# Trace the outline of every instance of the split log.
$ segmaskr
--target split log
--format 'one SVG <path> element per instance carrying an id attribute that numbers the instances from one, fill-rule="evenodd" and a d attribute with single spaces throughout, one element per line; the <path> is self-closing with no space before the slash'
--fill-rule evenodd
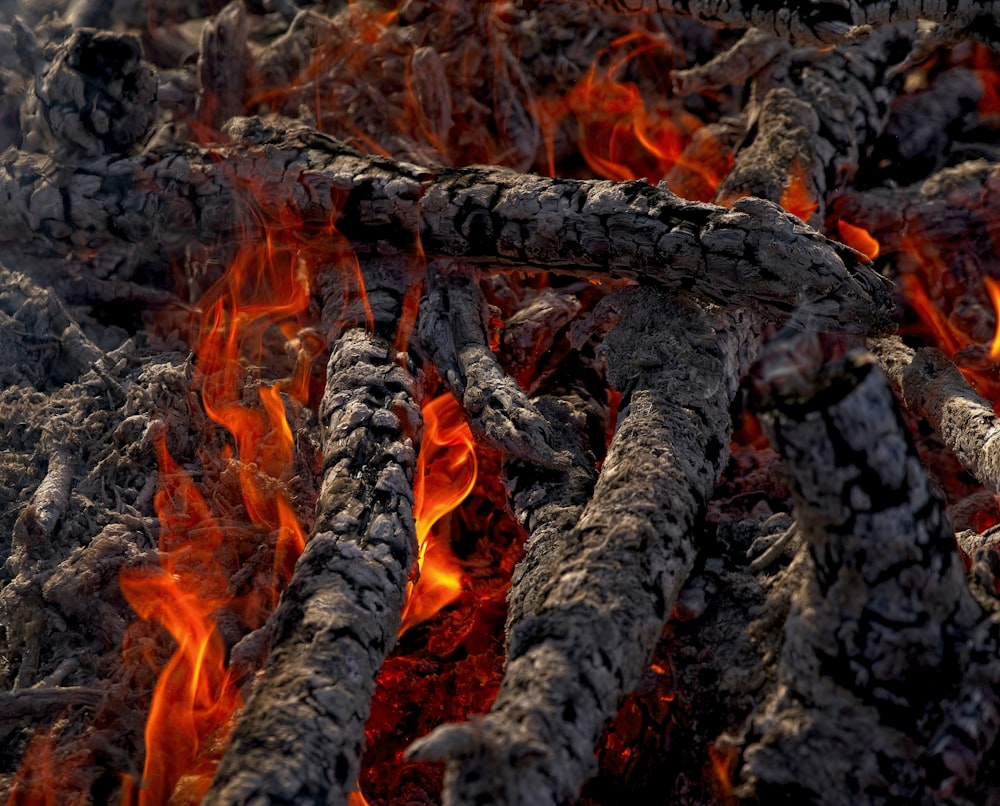
<path id="1" fill-rule="evenodd" d="M 533 570 L 531 582 L 541 588 L 511 626 L 507 667 L 499 694 L 488 715 L 470 723 L 443 726 L 411 745 L 407 756 L 417 760 L 447 760 L 444 802 L 450 806 L 487 802 L 502 804 L 559 804 L 571 802 L 595 768 L 594 748 L 625 694 L 637 685 L 695 556 L 693 530 L 727 455 L 730 424 L 728 410 L 751 338 L 745 317 L 671 298 L 654 289 L 634 289 L 622 295 L 622 319 L 607 339 L 610 381 L 623 395 L 619 424 L 593 493 L 576 527 L 551 551 L 545 571 Z"/>
<path id="2" fill-rule="evenodd" d="M 795 343 L 767 350 L 756 374 L 768 434 L 784 458 L 792 486 L 800 532 L 808 547 L 807 578 L 792 600 L 775 693 L 753 717 L 743 741 L 740 796 L 765 799 L 792 796 L 809 803 L 846 804 L 879 798 L 921 802 L 953 795 L 996 737 L 996 686 L 1000 679 L 1000 662 L 995 639 L 996 625 L 987 619 L 969 591 L 948 522 L 904 428 L 888 385 L 870 357 L 853 355 L 820 368 L 803 364 L 803 350 Z M 969 727 L 969 712 L 978 700 L 986 718 Z"/>
<path id="3" fill-rule="evenodd" d="M 775 205 L 758 199 L 740 199 L 731 209 L 679 199 L 664 188 L 640 182 L 622 183 L 550 179 L 487 167 L 439 171 L 362 155 L 308 128 L 283 134 L 247 118 L 232 133 L 240 143 L 231 147 L 187 148 L 117 160 L 95 160 L 84 169 L 53 166 L 48 159 L 9 152 L 0 172 L 0 240 L 22 240 L 25 232 L 32 232 L 36 248 L 44 244 L 65 249 L 101 247 L 121 259 L 136 259 L 128 245 L 144 242 L 157 252 L 141 256 L 165 264 L 189 250 L 193 242 L 207 243 L 253 229 L 246 208 L 277 228 L 288 205 L 305 223 L 323 227 L 333 222 L 357 246 L 387 242 L 398 248 L 418 239 L 427 257 L 458 257 L 500 268 L 533 268 L 616 277 L 631 277 L 690 292 L 717 303 L 758 309 L 765 318 L 813 328 L 868 333 L 891 329 L 889 298 L 882 282 L 860 255 L 819 235 Z M 252 202 L 236 188 L 239 176 L 256 177 Z M 125 254 L 108 248 L 109 232 Z"/>

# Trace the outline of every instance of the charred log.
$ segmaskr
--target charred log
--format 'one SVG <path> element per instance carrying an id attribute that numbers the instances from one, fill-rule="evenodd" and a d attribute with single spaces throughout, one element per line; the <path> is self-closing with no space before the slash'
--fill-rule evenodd
<path id="1" fill-rule="evenodd" d="M 595 276 L 632 277 L 693 293 L 719 303 L 757 309 L 767 318 L 806 327 L 867 333 L 891 328 L 888 297 L 881 281 L 856 252 L 820 236 L 780 208 L 759 199 L 740 199 L 731 209 L 682 200 L 665 189 L 645 184 L 563 180 L 521 175 L 501 168 L 473 168 L 440 172 L 360 154 L 314 131 L 304 130 L 285 136 L 247 119 L 238 130 L 240 145 L 93 162 L 86 171 L 53 166 L 45 159 L 9 152 L 0 183 L 1 238 L 11 239 L 32 231 L 38 244 L 66 248 L 100 245 L 109 232 L 119 234 L 118 247 L 146 240 L 159 246 L 160 255 L 145 255 L 164 262 L 188 248 L 192 241 L 211 242 L 237 225 L 253 229 L 243 210 L 255 208 L 261 219 L 280 227 L 281 211 L 267 208 L 268 200 L 283 200 L 306 222 L 321 227 L 333 222 L 355 244 L 390 242 L 397 247 L 418 238 L 427 256 L 459 257 L 496 266 L 591 273 Z M 256 204 L 234 187 L 237 176 L 257 176 Z"/>
<path id="2" fill-rule="evenodd" d="M 751 721 L 742 755 L 740 795 L 767 799 L 792 792 L 804 802 L 847 804 L 883 791 L 884 797 L 918 801 L 953 795 L 970 768 L 968 752 L 949 757 L 959 740 L 939 738 L 966 720 L 970 698 L 983 700 L 986 732 L 995 731 L 993 688 L 1000 672 L 991 626 L 970 593 L 948 523 L 899 418 L 889 387 L 870 359 L 849 357 L 820 371 L 788 362 L 799 350 L 766 353 L 758 373 L 769 435 L 782 452 L 791 479 L 801 533 L 808 547 L 807 579 L 792 600 L 775 694 Z M 981 748 L 996 737 L 977 735 L 970 747 Z"/>
<path id="3" fill-rule="evenodd" d="M 416 548 L 413 503 L 414 442 L 421 421 L 413 381 L 388 337 L 351 327 L 332 344 L 320 416 L 323 432 L 323 474 L 312 531 L 281 601 L 262 632 L 270 645 L 267 661 L 216 774 L 205 804 L 295 802 L 345 804 L 358 779 L 365 726 L 378 673 L 386 654 L 396 642 L 407 583 Z M 391 329 L 398 314 L 397 300 L 376 296 L 382 274 L 373 268 L 369 281 L 375 300 L 373 324 L 378 332 Z M 334 298 L 326 300 L 329 311 L 339 310 Z"/>
<path id="4" fill-rule="evenodd" d="M 652 290 L 635 290 L 622 297 L 622 319 L 607 340 L 611 381 L 624 394 L 620 421 L 590 502 L 583 510 L 578 526 L 552 551 L 544 574 L 537 568 L 529 575 L 543 593 L 524 605 L 510 629 L 507 670 L 492 712 L 474 723 L 444 726 L 410 746 L 411 759 L 446 759 L 445 803 L 453 804 L 490 803 L 569 803 L 594 770 L 593 752 L 602 730 L 626 694 L 637 684 L 694 559 L 693 530 L 726 455 L 729 424 L 728 408 L 749 339 L 746 320 L 671 300 Z"/>
<path id="5" fill-rule="evenodd" d="M 967 469 L 984 485 L 995 492 L 1000 491 L 1000 446 L 996 445 L 1000 432 L 1000 423 L 991 404 L 975 392 L 953 362 L 934 348 L 911 349 L 896 338 L 871 339 L 870 346 L 890 380 L 900 389 L 907 406 L 926 418 L 944 443 L 952 450 Z"/>

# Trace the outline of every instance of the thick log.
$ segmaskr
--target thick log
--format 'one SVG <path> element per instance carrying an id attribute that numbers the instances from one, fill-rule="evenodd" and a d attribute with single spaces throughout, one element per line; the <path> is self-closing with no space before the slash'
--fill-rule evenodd
<path id="1" fill-rule="evenodd" d="M 746 318 L 667 297 L 654 289 L 634 289 L 622 297 L 622 320 L 607 340 L 610 380 L 623 393 L 619 424 L 593 493 L 576 526 L 552 551 L 546 572 L 531 574 L 542 592 L 524 604 L 517 623 L 511 625 L 507 670 L 490 714 L 472 723 L 442 726 L 410 747 L 408 756 L 418 760 L 447 759 L 444 802 L 450 806 L 487 802 L 499 804 L 563 804 L 571 802 L 595 768 L 594 748 L 625 694 L 637 685 L 696 554 L 692 532 L 728 453 L 729 407 L 750 338 Z"/>
<path id="2" fill-rule="evenodd" d="M 867 333 L 890 329 L 889 302 L 883 283 L 858 253 L 825 239 L 776 206 L 758 199 L 739 199 L 731 209 L 680 199 L 666 189 L 641 182 L 622 183 L 550 179 L 486 167 L 439 171 L 363 155 L 308 128 L 281 134 L 254 119 L 242 119 L 232 147 L 184 148 L 118 160 L 95 160 L 84 169 L 53 165 L 48 159 L 9 151 L 0 172 L 0 239 L 21 241 L 31 231 L 35 249 L 44 244 L 64 249 L 107 246 L 110 233 L 119 247 L 145 241 L 154 252 L 138 256 L 168 263 L 198 243 L 243 233 L 255 223 L 246 210 L 277 227 L 288 208 L 307 223 L 322 227 L 332 223 L 358 245 L 388 241 L 398 247 L 419 238 L 425 255 L 459 257 L 497 267 L 535 268 L 614 277 L 631 277 L 690 292 L 720 304 L 754 308 L 768 319 L 793 322 L 796 326 Z M 240 176 L 256 178 L 252 199 L 237 189 Z"/>
<path id="3" fill-rule="evenodd" d="M 742 754 L 740 796 L 769 800 L 780 795 L 808 803 L 846 804 L 883 798 L 919 802 L 953 794 L 974 764 L 968 754 L 948 756 L 966 732 L 970 704 L 978 699 L 984 704 L 988 737 L 976 736 L 978 753 L 995 739 L 996 686 L 1000 673 L 992 627 L 969 591 L 950 526 L 905 430 L 886 380 L 870 357 L 853 355 L 819 369 L 803 362 L 804 351 L 795 344 L 769 348 L 756 371 L 767 433 L 782 454 L 791 482 L 800 533 L 808 547 L 806 580 L 792 598 L 775 693 L 751 719 Z"/>
<path id="4" fill-rule="evenodd" d="M 356 295 L 345 308 L 340 301 L 344 289 L 328 275 L 320 284 L 327 330 L 334 333 L 347 328 L 332 344 L 325 391 L 319 409 L 323 441 L 323 473 L 312 530 L 286 590 L 264 628 L 239 653 L 245 657 L 267 642 L 270 654 L 216 774 L 205 804 L 298 802 L 345 804 L 359 777 L 365 726 L 377 677 L 387 652 L 395 645 L 412 562 L 416 555 L 416 537 L 412 506 L 416 439 L 422 421 L 405 355 L 396 351 L 393 337 L 402 301 L 389 280 L 405 275 L 405 259 L 384 255 L 366 264 L 367 309 Z"/>

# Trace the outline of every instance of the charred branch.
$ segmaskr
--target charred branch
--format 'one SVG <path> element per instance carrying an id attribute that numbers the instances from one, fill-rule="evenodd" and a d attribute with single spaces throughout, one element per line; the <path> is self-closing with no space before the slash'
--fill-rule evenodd
<path id="1" fill-rule="evenodd" d="M 205 804 L 293 802 L 298 801 L 344 804 L 357 781 L 368 713 L 378 671 L 398 632 L 407 579 L 416 547 L 412 510 L 413 438 L 420 419 L 408 373 L 398 365 L 389 342 L 354 328 L 333 344 L 320 416 L 324 431 L 324 472 L 314 527 L 292 578 L 267 626 L 274 646 L 218 770 Z"/>
<path id="2" fill-rule="evenodd" d="M 594 770 L 594 749 L 603 729 L 626 693 L 637 685 L 696 554 L 692 533 L 727 454 L 729 423 L 728 407 L 748 348 L 748 321 L 715 308 L 710 311 L 647 288 L 622 295 L 622 319 L 606 340 L 611 382 L 623 395 L 619 424 L 591 499 L 581 513 L 578 525 L 550 551 L 546 570 L 532 569 L 533 582 L 541 592 L 518 607 L 517 621 L 510 624 L 507 669 L 491 713 L 476 722 L 443 726 L 410 747 L 410 758 L 447 760 L 444 802 L 451 804 L 492 803 L 514 804 L 569 803 Z"/>
<path id="3" fill-rule="evenodd" d="M 907 406 L 927 419 L 944 444 L 952 450 L 966 468 L 984 485 L 995 492 L 1000 491 L 1000 423 L 991 404 L 975 392 L 953 362 L 934 348 L 911 349 L 896 338 L 871 339 L 869 345 L 887 376 L 900 391 Z"/>
<path id="4" fill-rule="evenodd" d="M 730 209 L 681 199 L 665 189 L 640 182 L 572 181 L 518 174 L 498 167 L 437 171 L 360 154 L 314 131 L 300 130 L 285 136 L 247 119 L 232 134 L 243 142 L 233 147 L 191 148 L 110 161 L 95 161 L 85 170 L 54 166 L 46 159 L 8 152 L 0 181 L 0 237 L 9 240 L 33 232 L 37 246 L 97 247 L 115 232 L 120 246 L 144 242 L 156 245 L 158 254 L 145 256 L 165 261 L 189 248 L 192 240 L 207 243 L 226 233 L 235 234 L 234 223 L 253 229 L 244 212 L 248 194 L 237 190 L 238 177 L 255 177 L 254 197 L 248 206 L 263 220 L 280 227 L 281 212 L 267 205 L 289 205 L 305 222 L 321 227 L 334 222 L 352 242 L 370 244 L 385 240 L 397 245 L 418 239 L 428 257 L 459 257 L 499 268 L 506 266 L 639 279 L 686 291 L 721 304 L 753 308 L 768 318 L 813 328 L 868 333 L 890 328 L 888 296 L 881 281 L 858 254 L 819 235 L 779 207 L 759 199 L 740 199 Z"/>
<path id="5" fill-rule="evenodd" d="M 940 746 L 958 744 L 936 734 L 956 731 L 970 711 L 969 698 L 986 700 L 984 732 L 995 732 L 993 691 L 1000 669 L 988 622 L 970 593 L 947 520 L 904 429 L 887 383 L 870 358 L 849 357 L 818 371 L 795 361 L 802 351 L 793 347 L 766 352 L 756 376 L 765 407 L 767 433 L 783 455 L 797 508 L 799 530 L 808 548 L 807 580 L 793 596 L 775 694 L 751 721 L 742 755 L 740 795 L 764 798 L 793 792 L 805 802 L 846 804 L 882 791 L 889 797 L 916 801 L 951 795 L 970 768 L 969 752 L 951 758 Z M 993 744 L 977 733 L 973 748 Z"/>
<path id="6" fill-rule="evenodd" d="M 552 446 L 549 422 L 536 409 L 514 380 L 506 374 L 489 346 L 486 325 L 487 309 L 478 281 L 478 272 L 471 272 L 459 266 L 447 267 L 442 265 L 428 274 L 428 293 L 422 301 L 422 313 L 417 329 L 418 341 L 428 349 L 441 378 L 462 405 L 476 431 L 506 454 L 548 467 L 567 463 L 570 459 Z"/>

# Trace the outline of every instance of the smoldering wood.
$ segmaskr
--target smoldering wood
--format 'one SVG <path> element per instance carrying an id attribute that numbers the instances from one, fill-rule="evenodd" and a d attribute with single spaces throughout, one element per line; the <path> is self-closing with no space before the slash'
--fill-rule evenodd
<path id="1" fill-rule="evenodd" d="M 392 335 L 399 318 L 402 298 L 386 280 L 398 278 L 404 259 L 397 255 L 371 259 L 365 274 L 369 311 L 361 311 L 357 294 L 343 309 L 343 288 L 328 280 L 321 284 L 326 328 L 349 327 L 331 345 L 325 391 L 319 409 L 323 441 L 323 472 L 312 529 L 292 577 L 273 614 L 240 656 L 251 661 L 262 647 L 268 658 L 215 776 L 205 804 L 297 802 L 344 804 L 358 783 L 366 722 L 379 670 L 387 653 L 395 645 L 416 545 L 413 500 L 414 447 L 422 424 L 415 386 L 404 356 L 394 349 Z"/>
<path id="2" fill-rule="evenodd" d="M 531 581 L 541 593 L 525 601 L 516 623 L 509 623 L 507 668 L 491 713 L 470 723 L 443 726 L 411 745 L 407 756 L 417 760 L 446 760 L 444 803 L 569 803 L 594 771 L 594 750 L 606 723 L 640 678 L 696 555 L 692 533 L 727 454 L 730 403 L 750 341 L 750 320 L 715 309 L 711 311 L 651 289 L 633 289 L 621 296 L 622 319 L 606 340 L 610 381 L 623 395 L 619 424 L 590 499 L 576 527 L 553 549 L 545 570 L 533 568 Z"/>
<path id="3" fill-rule="evenodd" d="M 811 221 L 822 221 L 830 192 L 851 182 L 860 164 L 866 144 L 872 143 L 883 131 L 893 101 L 903 85 L 893 73 L 915 42 L 914 26 L 886 26 L 860 42 L 843 43 L 822 53 L 787 51 L 776 62 L 757 76 L 755 100 L 749 122 L 754 127 L 746 143 L 737 151 L 733 168 L 718 188 L 718 199 L 751 195 L 779 201 L 794 178 L 818 208 Z"/>
<path id="4" fill-rule="evenodd" d="M 570 339 L 576 349 L 539 380 L 531 400 L 536 409 L 547 421 L 557 450 L 573 458 L 560 466 L 546 467 L 511 454 L 505 457 L 503 471 L 509 504 L 526 533 L 525 554 L 514 569 L 508 599 L 506 638 L 508 642 L 514 625 L 541 609 L 547 585 L 557 570 L 566 534 L 572 534 L 592 496 L 599 462 L 605 450 L 604 438 L 610 429 L 605 370 L 596 354 L 607 330 L 583 334 L 569 332 L 562 337 Z M 554 344 L 528 345 L 524 339 L 554 338 L 553 314 L 563 306 L 579 305 L 577 298 L 548 288 L 522 307 L 505 325 L 502 357 L 507 362 L 538 363 L 537 350 L 553 350 Z M 573 319 L 567 315 L 566 326 Z M 607 319 L 615 319 L 612 311 Z"/>
<path id="5" fill-rule="evenodd" d="M 9 241 L 31 231 L 36 248 L 110 247 L 115 259 L 169 261 L 198 242 L 206 243 L 254 225 L 245 210 L 278 227 L 281 213 L 270 205 L 289 205 L 306 223 L 322 227 L 333 222 L 355 245 L 388 241 L 397 247 L 418 238 L 427 257 L 459 257 L 492 265 L 636 278 L 687 291 L 719 303 L 753 308 L 769 318 L 809 327 L 867 333 L 891 329 L 890 302 L 882 281 L 859 254 L 817 234 L 778 206 L 759 199 L 739 199 L 730 209 L 681 199 L 664 188 L 644 183 L 547 179 L 489 167 L 438 171 L 361 154 L 315 131 L 300 128 L 285 134 L 249 118 L 229 130 L 238 145 L 200 148 L 190 146 L 118 160 L 96 160 L 86 167 L 55 166 L 46 158 L 9 152 L 0 181 L 0 238 Z M 235 189 L 238 176 L 255 176 L 254 199 Z M 155 253 L 134 254 L 129 245 L 147 243 Z"/>
<path id="6" fill-rule="evenodd" d="M 951 360 L 935 348 L 926 347 L 914 350 L 895 337 L 869 340 L 869 347 L 878 358 L 880 366 L 895 386 L 899 388 L 908 408 L 925 417 L 935 432 L 979 482 L 994 492 L 1000 491 L 1000 421 L 991 404 L 977 393 Z"/>
<path id="7" fill-rule="evenodd" d="M 378 671 L 396 637 L 416 541 L 412 510 L 413 440 L 421 420 L 411 380 L 387 341 L 355 327 L 332 345 L 325 395 L 319 411 L 324 431 L 324 471 L 314 526 L 293 575 L 268 625 L 273 644 L 265 667 L 223 757 L 205 804 L 305 801 L 344 805 L 359 776 L 365 725 Z"/>
<path id="8" fill-rule="evenodd" d="M 567 464 L 572 460 L 553 446 L 549 421 L 538 412 L 526 395 L 500 365 L 488 343 L 486 304 L 475 272 L 461 266 L 449 266 L 440 262 L 429 269 L 427 293 L 422 300 L 416 333 L 420 345 L 427 349 L 442 380 L 461 403 L 472 427 L 483 437 L 506 454 L 548 467 Z"/>
<path id="9" fill-rule="evenodd" d="M 440 112 L 443 104 L 435 93 L 440 87 L 440 82 L 433 80 L 435 60 L 433 56 L 427 56 L 426 59 L 418 60 L 421 66 L 419 73 L 421 77 L 431 77 L 423 91 L 423 96 L 425 100 L 420 103 L 426 111 L 433 112 L 436 110 Z M 966 736 L 987 737 L 990 735 L 989 721 L 992 717 L 984 719 L 979 719 L 978 723 L 973 719 L 974 728 L 963 729 L 966 733 L 956 732 L 955 735 L 965 742 Z M 542 411 L 546 412 L 549 417 L 561 417 L 566 410 L 557 406 L 548 406 L 536 401 L 536 408 L 540 406 Z M 968 713 L 976 702 L 977 695 L 975 685 L 971 689 L 972 693 L 967 701 L 965 708 Z M 129 265 L 131 258 L 126 252 L 125 256 L 120 258 L 121 262 L 108 271 L 113 273 L 121 265 Z M 106 255 L 114 251 L 109 247 L 105 252 L 106 244 L 100 244 L 101 260 L 104 260 Z M 89 5 L 93 7 L 88 13 L 92 13 L 99 4 L 87 3 L 78 3 L 76 8 L 80 8 L 85 5 Z M 579 412 L 574 403 L 570 403 L 573 408 L 574 415 L 578 416 Z M 433 113 L 431 116 L 434 120 L 441 121 L 441 116 Z M 71 573 L 67 572 L 65 575 L 67 584 L 71 581 Z M 535 605 L 525 605 L 524 609 L 531 610 Z M 970 717 L 964 715 L 961 720 L 956 719 L 957 723 Z M 412 7 L 420 5 L 418 4 L 408 4 L 411 8 L 407 10 L 412 11 Z M 135 250 L 134 255 L 141 255 L 140 250 Z M 490 259 L 484 259 L 484 265 L 488 265 Z M 977 746 L 982 743 L 979 738 L 976 738 Z M 183 192 L 185 186 L 181 183 L 180 187 Z M 566 4 L 551 4 L 550 5 L 562 6 Z M 64 271 L 64 267 L 60 267 L 58 271 Z M 217 151 L 216 153 L 221 155 L 223 151 Z M 385 243 L 388 241 L 381 241 L 380 243 Z M 83 288 L 81 280 L 80 288 Z M 408 278 L 407 283 L 412 281 Z M 693 668 L 697 664 L 692 664 Z M 54 273 L 50 276 L 54 277 Z M 70 597 L 66 597 L 68 601 Z M 65 286 L 58 286 L 62 288 Z"/>
<path id="10" fill-rule="evenodd" d="M 142 58 L 141 46 L 134 36 L 87 29 L 75 30 L 47 61 L 44 51 L 36 46 L 21 45 L 34 48 L 36 77 L 22 107 L 21 116 L 23 146 L 30 151 L 59 154 L 65 158 L 91 158 L 111 153 L 120 154 L 129 151 L 146 135 L 155 117 L 157 84 L 154 72 Z"/>
<path id="11" fill-rule="evenodd" d="M 897 255 L 895 263 L 907 268 L 915 258 L 907 257 L 906 240 L 910 237 L 919 247 L 922 240 L 933 243 L 940 254 L 973 237 L 989 236 L 1000 206 L 1000 171 L 994 161 L 986 158 L 976 158 L 943 168 L 918 181 L 906 186 L 893 188 L 875 188 L 863 191 L 848 190 L 839 196 L 834 210 L 849 221 L 864 221 L 879 241 L 883 252 Z M 980 269 L 978 286 L 982 284 L 983 268 L 977 264 L 975 268 Z"/>
<path id="12" fill-rule="evenodd" d="M 802 349 L 783 345 L 767 350 L 755 374 L 766 430 L 784 458 L 795 501 L 799 530 L 808 547 L 807 578 L 792 600 L 775 692 L 749 721 L 741 753 L 739 796 L 768 799 L 782 792 L 813 802 L 848 804 L 877 792 L 914 802 L 956 795 L 978 765 L 978 755 L 995 740 L 995 687 L 1000 667 L 992 636 L 995 628 L 970 594 L 948 521 L 905 430 L 887 382 L 870 356 L 852 355 L 818 369 L 802 359 Z M 967 721 L 974 700 L 983 699 L 986 719 L 970 732 Z"/>
<path id="13" fill-rule="evenodd" d="M 200 122 L 211 129 L 219 130 L 225 122 L 242 112 L 249 56 L 247 52 L 248 34 L 248 19 L 242 0 L 235 0 L 202 28 L 197 70 L 200 84 L 196 113 Z"/>

